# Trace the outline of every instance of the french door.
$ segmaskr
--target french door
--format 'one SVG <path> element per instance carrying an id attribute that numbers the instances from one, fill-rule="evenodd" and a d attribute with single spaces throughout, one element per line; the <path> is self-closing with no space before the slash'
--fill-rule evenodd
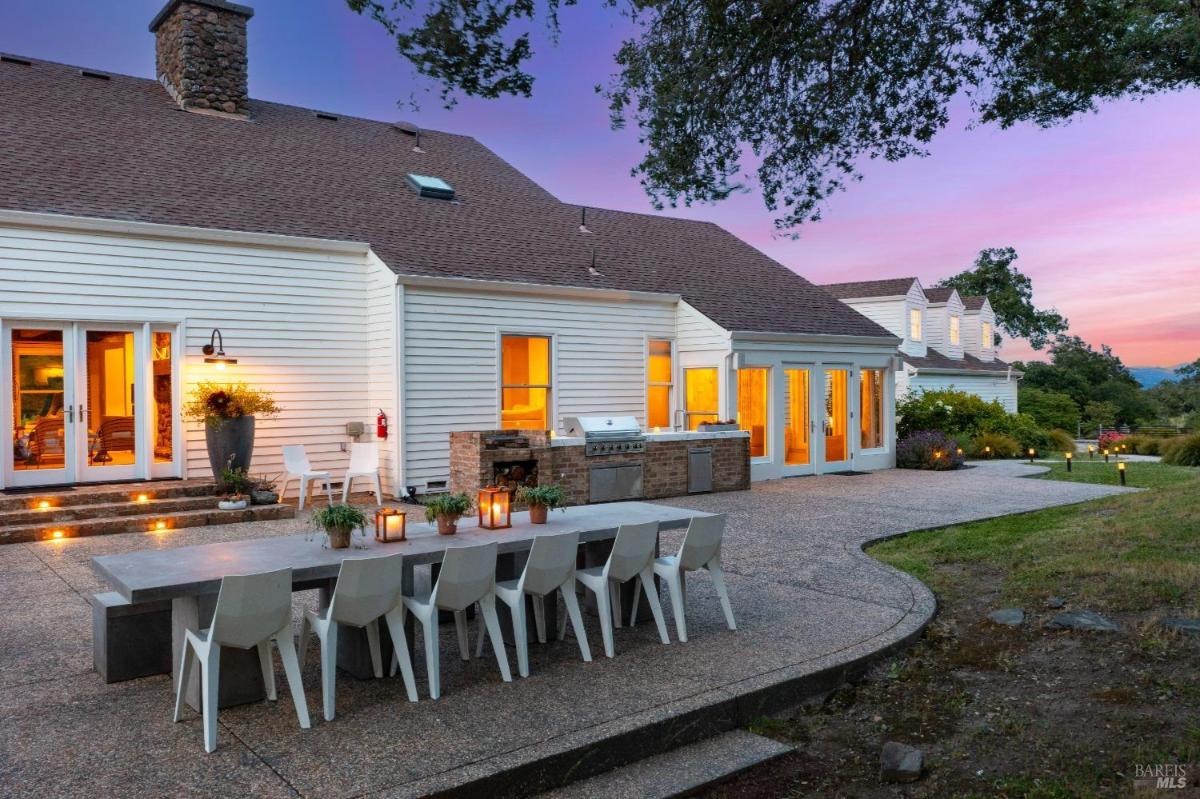
<path id="1" fill-rule="evenodd" d="M 813 474 L 819 451 L 815 445 L 817 429 L 814 413 L 814 400 L 813 383 L 816 370 L 812 364 L 783 364 L 783 387 L 784 437 L 782 475 L 787 476 Z"/>
<path id="2" fill-rule="evenodd" d="M 849 366 L 823 366 L 823 400 L 822 404 L 823 418 L 823 460 L 822 471 L 826 472 L 850 470 L 852 464 L 852 442 L 851 379 L 852 371 Z"/>
<path id="3" fill-rule="evenodd" d="M 156 331 L 144 324 L 23 321 L 7 319 L 1 327 L 4 372 L 10 376 L 0 419 L 8 418 L 11 440 L 3 459 L 5 487 L 125 480 L 170 475 L 175 470 L 177 389 L 173 330 Z"/>

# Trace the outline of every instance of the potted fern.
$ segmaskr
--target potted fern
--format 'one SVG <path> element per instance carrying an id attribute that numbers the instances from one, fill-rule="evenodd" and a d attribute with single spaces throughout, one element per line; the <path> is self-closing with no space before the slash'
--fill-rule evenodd
<path id="1" fill-rule="evenodd" d="M 314 511 L 312 520 L 325 531 L 331 549 L 349 548 L 353 530 L 357 527 L 364 536 L 367 518 L 361 510 L 351 505 L 337 503 Z"/>
<path id="2" fill-rule="evenodd" d="M 552 484 L 529 487 L 523 487 L 518 490 L 516 497 L 517 501 L 527 503 L 529 507 L 530 522 L 534 524 L 546 524 L 548 520 L 548 513 L 550 509 L 561 508 L 565 500 L 565 493 L 559 485 Z"/>
<path id="3" fill-rule="evenodd" d="M 457 531 L 457 524 L 460 518 L 472 509 L 472 501 L 468 493 L 456 493 L 439 494 L 425 502 L 425 517 L 428 522 L 437 522 L 438 533 L 442 535 L 454 535 Z"/>

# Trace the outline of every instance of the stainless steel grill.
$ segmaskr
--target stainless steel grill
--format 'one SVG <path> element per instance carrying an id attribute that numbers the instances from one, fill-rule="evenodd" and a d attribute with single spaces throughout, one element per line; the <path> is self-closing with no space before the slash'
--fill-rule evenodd
<path id="1" fill-rule="evenodd" d="M 585 456 L 633 453 L 640 453 L 645 451 L 645 438 L 636 418 L 631 416 L 587 416 L 585 417 L 567 417 L 564 422 L 567 435 L 573 437 L 583 436 L 585 443 Z"/>

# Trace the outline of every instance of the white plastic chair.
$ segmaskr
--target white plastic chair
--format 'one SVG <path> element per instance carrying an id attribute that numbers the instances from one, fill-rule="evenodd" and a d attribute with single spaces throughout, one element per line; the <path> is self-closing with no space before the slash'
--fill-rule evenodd
<path id="1" fill-rule="evenodd" d="M 683 542 L 677 554 L 656 558 L 654 565 L 654 573 L 666 581 L 672 603 L 678 638 L 682 642 L 687 642 L 686 609 L 686 587 L 681 575 L 686 572 L 704 569 L 710 573 L 730 631 L 737 629 L 720 563 L 720 550 L 727 517 L 723 514 L 703 517 L 692 517 Z M 636 623 L 638 595 L 641 587 L 640 583 L 635 589 L 634 606 L 631 623 Z"/>
<path id="2" fill-rule="evenodd" d="M 351 485 L 354 478 L 373 478 L 377 503 L 382 505 L 382 487 L 379 469 L 379 451 L 377 442 L 352 443 L 350 453 L 350 462 L 343 484 L 343 503 L 347 502 L 351 491 Z"/>
<path id="3" fill-rule="evenodd" d="M 292 569 L 264 573 L 223 577 L 211 624 L 206 630 L 185 632 L 173 721 L 179 721 L 194 662 L 200 666 L 201 702 L 206 752 L 213 752 L 216 747 L 220 653 L 222 647 L 257 648 L 269 699 L 273 701 L 277 698 L 270 646 L 273 642 L 278 648 L 301 727 L 308 730 L 310 723 L 291 626 Z"/>
<path id="4" fill-rule="evenodd" d="M 587 568 L 576 572 L 576 580 L 595 594 L 606 656 L 614 657 L 613 626 L 620 626 L 621 613 L 619 591 L 621 583 L 637 578 L 643 586 L 663 644 L 670 643 L 658 595 L 653 582 L 655 550 L 658 531 L 658 522 L 645 523 L 620 526 L 610 555 L 604 566 Z M 565 628 L 565 618 L 560 625 L 560 637 Z"/>
<path id="5" fill-rule="evenodd" d="M 320 611 L 307 610 L 302 621 L 300 641 L 300 663 L 303 668 L 310 630 L 315 633 L 320 643 L 324 717 L 327 722 L 335 719 L 335 694 L 339 625 L 365 628 L 375 677 L 380 679 L 383 674 L 378 622 L 381 617 L 386 621 L 393 645 L 393 657 L 398 661 L 409 700 L 418 701 L 410 657 L 401 616 L 402 553 L 380 557 L 343 560 L 332 597 L 328 606 Z"/>
<path id="6" fill-rule="evenodd" d="M 495 589 L 497 597 L 511 608 L 520 677 L 529 676 L 525 595 L 533 597 L 535 621 L 539 643 L 546 643 L 544 599 L 560 590 L 584 660 L 591 663 L 591 656 L 574 587 L 579 533 L 536 536 L 520 579 L 497 582 Z M 485 626 L 481 618 L 475 656 L 481 656 L 484 642 Z"/>
<path id="7" fill-rule="evenodd" d="M 410 611 L 419 619 L 423 627 L 430 698 L 437 699 L 440 695 L 440 679 L 438 611 L 442 609 L 454 612 L 459 635 L 459 643 L 464 659 L 469 658 L 469 648 L 466 640 L 465 611 L 475 603 L 479 604 L 503 679 L 506 683 L 512 680 L 495 607 L 495 573 L 498 544 L 493 542 L 488 544 L 447 549 L 437 582 L 430 594 L 403 598 L 402 621 Z M 393 655 L 392 674 L 396 669 L 396 659 Z"/>
<path id="8" fill-rule="evenodd" d="M 289 445 L 283 447 L 283 457 L 286 474 L 281 489 L 281 498 L 285 496 L 289 482 L 294 479 L 298 479 L 300 484 L 299 501 L 299 509 L 303 510 L 310 493 L 310 484 L 316 482 L 323 482 L 329 503 L 333 505 L 333 498 L 331 486 L 331 473 L 327 471 L 314 471 L 307 456 L 304 445 Z"/>

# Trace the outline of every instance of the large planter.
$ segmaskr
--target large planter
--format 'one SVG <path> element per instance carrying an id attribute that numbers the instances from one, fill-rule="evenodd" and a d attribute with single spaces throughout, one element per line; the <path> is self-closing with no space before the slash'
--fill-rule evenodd
<path id="1" fill-rule="evenodd" d="M 326 530 L 330 547 L 333 549 L 342 549 L 349 548 L 353 528 L 349 527 L 338 527 Z"/>
<path id="2" fill-rule="evenodd" d="M 227 468 L 249 470 L 253 450 L 255 426 L 255 416 L 241 416 L 222 420 L 217 426 L 206 425 L 206 440 L 211 469 L 215 480 L 220 482 L 223 470 Z"/>

